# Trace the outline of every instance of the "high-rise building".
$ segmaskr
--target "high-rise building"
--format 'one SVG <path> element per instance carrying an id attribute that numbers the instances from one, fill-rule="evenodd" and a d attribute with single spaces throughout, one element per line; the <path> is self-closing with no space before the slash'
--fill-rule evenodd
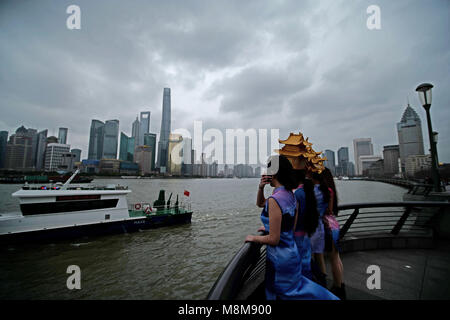
<path id="1" fill-rule="evenodd" d="M 123 161 L 131 161 L 131 163 L 134 159 L 135 145 L 135 138 L 133 137 L 128 137 L 125 133 L 121 132 L 120 139 L 120 144 L 119 159 Z"/>
<path id="2" fill-rule="evenodd" d="M 324 151 L 324 154 L 327 159 L 324 163 L 324 166 L 328 168 L 334 176 L 336 173 L 335 155 L 334 151 L 328 149 Z"/>
<path id="3" fill-rule="evenodd" d="M 152 155 L 151 170 L 155 170 L 156 148 L 156 134 L 152 133 L 145 133 L 144 136 L 144 145 L 149 146 L 151 149 Z"/>
<path id="4" fill-rule="evenodd" d="M 181 175 L 181 171 L 183 158 L 182 153 L 183 141 L 183 137 L 179 134 L 171 134 L 169 135 L 168 158 L 169 156 L 168 163 L 168 172 L 174 175 Z"/>
<path id="5" fill-rule="evenodd" d="M 40 131 L 37 135 L 37 144 L 35 160 L 35 169 L 39 171 L 44 169 L 45 157 L 45 153 L 47 145 L 47 138 L 48 130 L 46 129 L 42 131 Z"/>
<path id="6" fill-rule="evenodd" d="M 135 148 L 139 145 L 140 135 L 140 124 L 138 116 L 137 116 L 135 121 L 133 122 L 132 127 L 132 133 L 131 137 L 134 138 L 134 148 Z"/>
<path id="7" fill-rule="evenodd" d="M 70 153 L 70 145 L 66 144 L 54 143 L 48 143 L 45 154 L 45 171 L 49 171 L 64 170 L 63 166 L 62 168 L 64 155 Z"/>
<path id="8" fill-rule="evenodd" d="M 59 128 L 58 140 L 60 144 L 66 144 L 67 142 L 68 128 Z"/>
<path id="9" fill-rule="evenodd" d="M 30 133 L 24 126 L 22 126 L 16 130 L 15 134 L 11 135 L 7 144 L 6 159 L 5 168 L 9 169 L 18 170 L 34 170 L 33 157 L 33 144 L 34 140 L 37 141 L 37 138 L 33 139 L 35 135 L 34 132 L 35 130 Z"/>
<path id="10" fill-rule="evenodd" d="M 383 147 L 384 169 L 384 174 L 388 176 L 392 176 L 399 173 L 399 164 L 398 166 L 400 156 L 399 149 L 399 145 L 388 145 Z"/>
<path id="11" fill-rule="evenodd" d="M 135 161 L 139 166 L 140 171 L 142 175 L 146 174 L 151 173 L 151 164 L 152 154 L 151 149 L 149 146 L 141 145 L 143 146 L 138 146 L 135 150 Z"/>
<path id="12" fill-rule="evenodd" d="M 88 156 L 88 160 L 101 160 L 103 153 L 103 146 L 104 130 L 105 124 L 101 121 L 94 119 L 91 123 L 89 143 Z"/>
<path id="13" fill-rule="evenodd" d="M 183 158 L 182 173 L 186 175 L 192 175 L 193 173 L 193 162 L 192 155 L 193 157 L 192 146 L 192 139 L 190 138 L 183 138 Z"/>
<path id="14" fill-rule="evenodd" d="M 71 151 L 70 152 L 75 155 L 74 162 L 79 162 L 81 161 L 81 157 L 82 151 L 81 149 L 71 149 Z"/>
<path id="15" fill-rule="evenodd" d="M 405 166 L 405 173 L 406 177 L 414 177 L 414 176 L 417 172 L 424 171 L 428 171 L 432 168 L 431 162 L 432 164 L 431 155 L 429 154 L 427 155 L 411 155 L 407 158 Z"/>
<path id="16" fill-rule="evenodd" d="M 362 162 L 358 159 L 362 156 L 366 156 L 373 155 L 373 146 L 371 140 L 371 138 L 359 138 L 353 140 L 354 151 L 354 155 L 356 168 L 356 175 L 362 175 L 363 173 L 363 169 L 360 164 Z"/>
<path id="17" fill-rule="evenodd" d="M 146 134 L 150 132 L 150 112 L 141 112 L 140 115 L 140 125 L 139 140 L 138 145 L 145 145 L 144 139 Z"/>
<path id="18" fill-rule="evenodd" d="M 157 166 L 160 168 L 167 168 L 168 157 L 169 137 L 171 129 L 171 93 L 170 88 L 164 88 L 163 95 L 163 106 L 162 115 L 161 128 L 158 146 L 158 157 Z"/>
<path id="19" fill-rule="evenodd" d="M 109 120 L 105 122 L 104 131 L 104 137 L 103 152 L 102 159 L 117 159 L 118 144 L 119 138 L 119 120 Z"/>
<path id="20" fill-rule="evenodd" d="M 354 163 L 349 161 L 348 166 L 348 176 L 355 176 L 355 167 Z"/>
<path id="21" fill-rule="evenodd" d="M 408 104 L 402 116 L 401 120 L 397 124 L 397 129 L 399 146 L 399 150 L 401 162 L 401 166 L 402 172 L 405 172 L 405 167 L 407 158 L 411 155 L 424 155 L 424 148 L 421 124 L 421 120 L 415 110 Z"/>
<path id="22" fill-rule="evenodd" d="M 349 156 L 349 152 L 348 147 L 343 147 L 339 148 L 337 153 L 339 173 L 338 171 L 337 174 L 338 175 L 348 176 L 349 174 L 348 170 Z"/>
<path id="23" fill-rule="evenodd" d="M 0 131 L 0 169 L 5 167 L 6 159 L 7 146 L 8 138 L 8 132 L 6 131 Z"/>

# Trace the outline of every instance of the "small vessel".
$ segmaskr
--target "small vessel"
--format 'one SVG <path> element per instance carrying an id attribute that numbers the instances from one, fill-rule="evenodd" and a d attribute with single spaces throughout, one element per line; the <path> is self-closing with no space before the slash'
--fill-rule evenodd
<path id="1" fill-rule="evenodd" d="M 178 196 L 174 206 L 170 206 L 171 195 L 166 203 L 165 198 L 165 191 L 161 190 L 158 198 L 152 206 L 148 203 L 135 203 L 129 207 L 126 195 L 132 192 L 126 187 L 118 185 L 97 186 L 93 185 L 80 185 L 70 184 L 77 174 L 78 170 L 63 184 L 59 183 L 48 185 L 31 185 L 27 184 L 11 195 L 19 199 L 21 212 L 0 214 L 0 243 L 23 242 L 71 238 L 86 236 L 130 232 L 157 227 L 191 222 L 192 212 L 189 207 L 179 205 Z"/>

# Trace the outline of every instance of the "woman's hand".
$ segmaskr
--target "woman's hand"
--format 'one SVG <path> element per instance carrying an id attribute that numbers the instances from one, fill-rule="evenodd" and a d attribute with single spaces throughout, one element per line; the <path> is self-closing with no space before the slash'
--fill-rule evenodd
<path id="1" fill-rule="evenodd" d="M 260 231 L 265 232 L 266 231 L 264 226 L 260 226 L 262 227 L 258 228 L 257 232 L 262 232 Z"/>
<path id="2" fill-rule="evenodd" d="M 260 180 L 259 187 L 261 189 L 263 189 L 265 185 L 270 183 L 270 179 L 269 176 L 265 176 L 263 175 Z"/>
<path id="3" fill-rule="evenodd" d="M 248 235 L 245 240 L 245 242 L 254 242 L 254 236 L 252 235 Z"/>

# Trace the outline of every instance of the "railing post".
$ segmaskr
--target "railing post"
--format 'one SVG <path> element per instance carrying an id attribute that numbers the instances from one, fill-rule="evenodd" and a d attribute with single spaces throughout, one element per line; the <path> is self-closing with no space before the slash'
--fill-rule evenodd
<path id="1" fill-rule="evenodd" d="M 407 206 L 403 214 L 400 218 L 397 223 L 394 227 L 391 232 L 391 234 L 396 235 L 399 233 L 402 227 L 409 216 L 410 212 L 412 211 L 412 207 L 411 206 Z"/>
<path id="2" fill-rule="evenodd" d="M 355 208 L 354 212 L 351 215 L 347 220 L 344 225 L 340 230 L 340 238 L 343 238 L 347 232 L 353 222 L 356 218 L 359 213 L 359 208 Z"/>

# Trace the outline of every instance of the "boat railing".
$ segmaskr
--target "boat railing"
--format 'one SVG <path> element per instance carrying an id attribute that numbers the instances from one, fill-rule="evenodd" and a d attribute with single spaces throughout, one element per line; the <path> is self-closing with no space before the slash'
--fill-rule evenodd
<path id="1" fill-rule="evenodd" d="M 400 248 L 396 239 L 411 239 L 415 241 L 400 241 L 405 247 L 413 245 L 423 247 L 424 239 L 433 239 L 436 220 L 444 214 L 448 214 L 450 202 L 433 202 L 429 201 L 419 202 L 393 202 L 359 203 L 340 205 L 337 219 L 341 225 L 340 234 L 341 246 L 349 251 L 354 250 L 379 249 L 391 247 Z M 206 299 L 216 300 L 247 299 L 251 292 L 248 288 L 256 285 L 252 282 L 262 281 L 265 270 L 265 247 L 255 243 L 245 243 L 234 256 L 217 279 Z M 372 246 L 345 246 L 346 242 L 350 243 L 360 239 Z M 373 245 L 378 239 L 383 245 Z"/>
<path id="2" fill-rule="evenodd" d="M 137 202 L 128 205 L 128 210 L 138 212 L 142 212 L 150 215 L 160 213 L 177 213 L 181 211 L 183 212 L 187 211 L 191 211 L 191 204 L 190 202 L 184 203 L 182 203 L 176 206 L 174 205 L 167 207 L 168 206 L 160 207 L 158 208 L 147 202 Z"/>

